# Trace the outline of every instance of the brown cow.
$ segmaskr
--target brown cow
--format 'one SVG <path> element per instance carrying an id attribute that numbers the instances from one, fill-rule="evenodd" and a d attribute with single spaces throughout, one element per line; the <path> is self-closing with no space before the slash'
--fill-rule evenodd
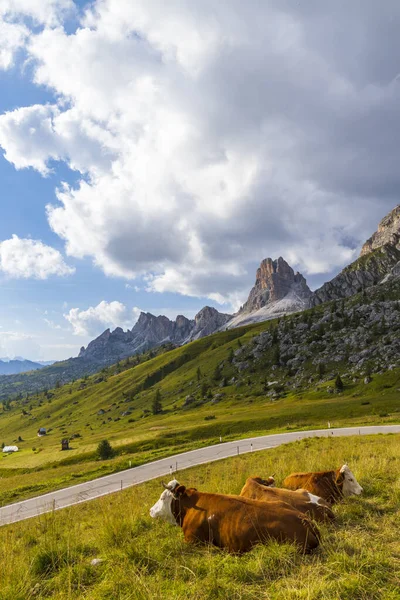
<path id="1" fill-rule="evenodd" d="M 282 501 L 268 503 L 255 501 L 238 496 L 233 496 L 200 492 L 193 488 L 188 489 L 173 479 L 165 488 L 159 500 L 149 511 L 152 518 L 160 517 L 172 524 L 182 526 L 185 541 L 209 543 L 233 553 L 242 553 L 251 550 L 254 545 L 274 539 L 280 542 L 291 541 L 300 546 L 307 554 L 319 545 L 319 532 L 313 523 L 303 514 Z"/>
<path id="2" fill-rule="evenodd" d="M 360 495 L 364 489 L 360 486 L 355 477 L 347 465 L 344 465 L 335 471 L 329 471 L 302 473 L 293 473 L 283 480 L 283 486 L 289 489 L 294 490 L 301 488 L 305 489 L 312 493 L 321 497 L 332 504 L 350 495 Z"/>
<path id="3" fill-rule="evenodd" d="M 303 489 L 295 491 L 279 488 L 271 487 L 271 478 L 266 481 L 258 477 L 249 477 L 241 491 L 240 496 L 264 502 L 278 501 L 282 501 L 287 503 L 297 510 L 306 514 L 317 521 L 324 522 L 336 519 L 334 514 L 325 500 Z"/>

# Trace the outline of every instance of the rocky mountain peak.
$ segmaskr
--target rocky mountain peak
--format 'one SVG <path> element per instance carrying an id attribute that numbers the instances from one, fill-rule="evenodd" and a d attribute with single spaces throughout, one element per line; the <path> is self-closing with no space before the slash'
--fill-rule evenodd
<path id="1" fill-rule="evenodd" d="M 264 259 L 257 270 L 255 284 L 250 293 L 247 301 L 242 308 L 240 312 L 250 312 L 258 310 L 268 304 L 279 301 L 288 296 L 291 292 L 295 292 L 300 298 L 305 300 L 311 296 L 311 291 L 308 287 L 305 278 L 298 272 L 295 273 L 291 266 L 280 256 L 276 261 L 269 258 Z"/>
<path id="2" fill-rule="evenodd" d="M 194 321 L 194 326 L 190 335 L 190 341 L 209 335 L 217 331 L 227 323 L 232 317 L 232 315 L 221 313 L 214 308 L 209 306 L 204 306 L 196 315 Z"/>
<path id="3" fill-rule="evenodd" d="M 397 205 L 391 212 L 382 219 L 378 226 L 377 230 L 365 243 L 362 248 L 360 256 L 363 256 L 385 245 L 395 246 L 400 251 L 400 205 Z"/>

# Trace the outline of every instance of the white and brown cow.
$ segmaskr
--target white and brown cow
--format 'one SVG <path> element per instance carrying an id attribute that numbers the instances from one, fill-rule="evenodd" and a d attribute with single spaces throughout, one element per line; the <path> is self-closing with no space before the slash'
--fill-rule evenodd
<path id="1" fill-rule="evenodd" d="M 300 473 L 293 473 L 286 477 L 282 485 L 286 488 L 293 490 L 303 488 L 327 501 L 332 504 L 339 501 L 345 497 L 352 495 L 360 495 L 364 490 L 357 481 L 349 467 L 345 464 L 337 470 L 316 472 Z"/>
<path id="2" fill-rule="evenodd" d="M 320 522 L 333 521 L 335 516 L 327 502 L 321 498 L 304 489 L 300 489 L 295 491 L 271 486 L 271 476 L 268 481 L 256 476 L 248 477 L 241 491 L 240 496 L 264 502 L 282 501 L 287 503 L 297 510 Z"/>
<path id="3" fill-rule="evenodd" d="M 280 542 L 295 542 L 304 552 L 309 553 L 319 545 L 319 531 L 307 516 L 286 503 L 281 501 L 267 503 L 236 496 L 198 492 L 195 488 L 188 489 L 174 480 L 166 486 L 159 499 L 149 511 L 152 518 L 160 517 L 172 524 L 181 526 L 186 542 L 199 542 L 212 544 L 220 548 L 224 548 L 233 553 L 242 553 L 251 550 L 254 545 L 274 539 Z"/>

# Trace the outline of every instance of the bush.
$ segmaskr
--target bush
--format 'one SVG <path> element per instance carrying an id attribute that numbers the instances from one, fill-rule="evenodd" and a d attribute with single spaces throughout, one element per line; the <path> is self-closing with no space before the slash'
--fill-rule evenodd
<path id="1" fill-rule="evenodd" d="M 98 445 L 97 449 L 97 453 L 100 459 L 105 460 L 110 458 L 114 455 L 114 451 L 111 445 L 108 440 L 102 440 Z"/>
<path id="2" fill-rule="evenodd" d="M 335 381 L 335 389 L 338 391 L 343 391 L 344 387 L 343 381 L 342 380 L 339 374 L 338 374 Z"/>

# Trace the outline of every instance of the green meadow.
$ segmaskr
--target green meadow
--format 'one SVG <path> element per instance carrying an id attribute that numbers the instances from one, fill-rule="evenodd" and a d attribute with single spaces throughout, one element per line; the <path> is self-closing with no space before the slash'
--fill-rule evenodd
<path id="1" fill-rule="evenodd" d="M 173 600 L 255 599 L 276 600 L 394 600 L 400 597 L 400 435 L 378 435 L 352 438 L 312 438 L 267 451 L 257 452 L 189 469 L 178 474 L 180 482 L 200 490 L 224 493 L 239 493 L 248 474 L 266 476 L 274 472 L 278 483 L 291 471 L 336 468 L 345 462 L 349 464 L 365 491 L 363 496 L 348 498 L 334 508 L 337 518 L 333 525 L 321 526 L 322 544 L 313 555 L 304 556 L 291 545 L 272 543 L 257 547 L 241 558 L 214 548 L 185 544 L 180 528 L 149 518 L 149 509 L 163 491 L 159 481 L 154 481 L 90 502 L 9 526 L 0 528 L 0 600 L 52 599 L 57 600 L 138 600 L 166 598 Z M 101 559 L 96 566 L 91 564 L 93 559 Z"/>
<path id="2" fill-rule="evenodd" d="M 15 443 L 20 449 L 19 453 L 0 456 L 0 504 L 6 504 L 163 457 L 202 446 L 249 436 L 304 429 L 343 426 L 400 423 L 400 368 L 374 375 L 370 384 L 344 377 L 344 389 L 339 393 L 332 393 L 333 380 L 315 380 L 315 367 L 310 364 L 308 368 L 315 381 L 301 386 L 295 390 L 280 385 L 272 398 L 268 394 L 268 380 L 284 381 L 288 376 L 284 367 L 274 367 L 271 350 L 260 360 L 240 374 L 232 363 L 232 356 L 237 349 L 251 343 L 254 336 L 276 325 L 274 321 L 219 333 L 176 349 L 168 349 L 153 358 L 149 355 L 138 364 L 135 359 L 124 361 L 97 374 L 51 390 L 12 400 L 0 408 L 0 442 L 7 445 Z M 106 461 L 99 460 L 96 453 L 98 442 L 108 438 L 115 451 L 114 457 Z M 153 414 L 151 408 L 158 389 L 163 409 L 160 414 Z M 64 437 L 70 440 L 70 450 L 61 452 L 61 441 Z M 37 437 L 39 427 L 47 428 L 47 436 Z M 335 371 L 345 372 L 344 365 L 335 365 Z"/>

